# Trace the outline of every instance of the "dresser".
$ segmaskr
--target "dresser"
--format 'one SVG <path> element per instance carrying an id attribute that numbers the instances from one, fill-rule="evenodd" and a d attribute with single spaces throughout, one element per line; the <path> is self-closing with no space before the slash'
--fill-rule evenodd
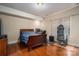
<path id="1" fill-rule="evenodd" d="M 6 35 L 2 35 L 1 37 L 0 35 L 0 56 L 6 56 L 7 54 L 7 47 L 8 45 L 7 40 L 7 36 Z"/>

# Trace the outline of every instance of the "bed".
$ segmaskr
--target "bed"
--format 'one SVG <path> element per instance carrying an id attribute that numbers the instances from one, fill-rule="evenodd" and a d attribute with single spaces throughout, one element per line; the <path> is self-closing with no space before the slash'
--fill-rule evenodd
<path id="1" fill-rule="evenodd" d="M 48 35 L 44 34 L 35 33 L 33 29 L 20 29 L 20 43 L 24 43 L 28 48 L 28 51 L 32 50 L 32 48 L 40 45 L 47 44 L 46 36 Z"/>

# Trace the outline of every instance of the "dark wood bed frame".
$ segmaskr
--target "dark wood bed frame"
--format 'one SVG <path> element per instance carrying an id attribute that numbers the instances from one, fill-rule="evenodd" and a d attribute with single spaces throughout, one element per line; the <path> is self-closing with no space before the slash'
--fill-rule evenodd
<path id="1" fill-rule="evenodd" d="M 38 34 L 40 35 L 29 36 L 29 40 L 27 44 L 24 44 L 28 47 L 28 51 L 29 51 L 34 47 L 45 44 L 47 44 L 47 38 L 46 40 L 47 35 L 45 34 Z M 34 32 L 34 30 L 32 29 L 20 29 L 20 36 L 21 34 L 21 33 L 27 31 L 27 32 L 30 31 Z M 21 44 L 21 41 L 20 42 Z"/>

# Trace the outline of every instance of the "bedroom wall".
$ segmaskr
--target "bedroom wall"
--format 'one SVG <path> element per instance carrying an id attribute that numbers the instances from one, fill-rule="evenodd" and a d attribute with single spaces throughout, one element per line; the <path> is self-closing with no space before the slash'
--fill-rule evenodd
<path id="1" fill-rule="evenodd" d="M 52 24 L 53 21 L 54 23 L 54 20 L 60 20 L 66 17 L 70 17 L 72 15 L 79 14 L 79 7 L 74 7 L 76 8 L 73 8 L 69 10 L 57 12 L 53 14 L 48 15 L 45 19 L 45 23 L 46 21 L 45 25 L 50 23 L 51 24 Z M 50 34 L 51 36 L 51 33 L 49 32 L 53 31 L 51 29 L 51 25 L 46 25 L 48 26 L 45 27 L 49 35 Z M 49 31 L 49 30 L 50 30 L 50 31 Z"/>
<path id="2" fill-rule="evenodd" d="M 51 28 L 52 32 L 53 37 L 54 36 L 56 42 L 57 40 L 57 28 L 61 23 L 64 27 L 64 39 L 68 39 L 69 37 L 70 32 L 69 34 L 70 30 L 70 18 L 68 17 L 64 17 L 66 18 L 58 19 L 54 20 L 52 23 L 52 30 Z"/>
<path id="3" fill-rule="evenodd" d="M 9 44 L 17 42 L 19 37 L 19 30 L 22 29 L 31 29 L 43 27 L 41 25 L 42 22 L 39 20 L 31 20 L 23 18 L 21 18 L 13 16 L 8 15 L 0 14 L 0 19 L 2 19 L 2 32 L 3 34 L 7 34 L 8 36 L 8 42 Z"/>
<path id="4" fill-rule="evenodd" d="M 45 27 L 47 31 L 47 34 L 51 35 L 51 33 L 54 33 L 54 31 L 53 31 L 54 29 L 52 28 L 52 25 L 57 24 L 57 22 L 55 22 L 55 20 L 60 20 L 60 23 L 61 23 L 61 19 L 65 19 L 66 17 L 69 17 L 69 20 L 70 20 L 70 29 L 72 29 L 72 30 L 70 30 L 70 32 L 71 34 L 70 34 L 70 37 L 68 42 L 68 44 L 70 44 L 70 45 L 79 46 L 78 42 L 79 42 L 78 33 L 79 33 L 79 30 L 77 28 L 79 27 L 76 27 L 76 29 L 73 29 L 73 28 L 75 28 L 75 27 L 74 27 L 75 25 L 72 24 L 78 24 L 79 25 L 78 19 L 79 20 L 78 16 L 77 18 L 74 18 L 72 16 L 75 16 L 76 15 L 79 14 L 79 6 L 75 7 L 69 10 L 62 11 L 52 14 L 49 15 L 45 18 L 45 21 L 47 21 L 45 24 L 46 26 Z M 76 37 L 77 41 L 73 39 L 74 37 Z M 51 25 L 46 25 L 46 24 L 51 24 Z M 77 33 L 72 33 L 76 31 Z M 74 21 L 76 21 L 75 23 Z M 75 36 L 76 34 L 77 36 Z M 74 19 L 77 19 L 77 20 Z M 74 20 L 72 21 L 72 20 Z M 48 21 L 47 21 L 48 20 Z M 55 22 L 55 23 L 54 22 Z M 53 24 L 54 23 L 54 24 Z M 74 36 L 73 36 L 74 35 Z M 49 37 L 49 36 L 48 36 Z M 71 38 L 72 37 L 72 38 Z M 76 43 L 77 42 L 77 43 Z"/>
<path id="5" fill-rule="evenodd" d="M 2 27 L 2 32 L 3 34 L 7 34 L 8 36 L 8 42 L 9 44 L 17 42 L 19 37 L 19 30 L 22 29 L 32 29 L 39 28 L 43 28 L 43 23 L 42 22 L 43 18 L 29 13 L 25 12 L 15 9 L 5 6 L 1 6 L 0 4 L 0 19 L 2 19 L 2 24 L 3 22 Z"/>

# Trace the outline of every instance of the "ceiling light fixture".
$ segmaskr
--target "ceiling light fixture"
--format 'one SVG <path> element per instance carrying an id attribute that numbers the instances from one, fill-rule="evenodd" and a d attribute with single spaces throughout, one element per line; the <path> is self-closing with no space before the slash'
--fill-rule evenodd
<path id="1" fill-rule="evenodd" d="M 38 6 L 43 6 L 45 4 L 43 3 L 37 3 Z"/>
<path id="2" fill-rule="evenodd" d="M 36 6 L 39 7 L 43 7 L 44 5 L 44 3 L 36 3 Z"/>

